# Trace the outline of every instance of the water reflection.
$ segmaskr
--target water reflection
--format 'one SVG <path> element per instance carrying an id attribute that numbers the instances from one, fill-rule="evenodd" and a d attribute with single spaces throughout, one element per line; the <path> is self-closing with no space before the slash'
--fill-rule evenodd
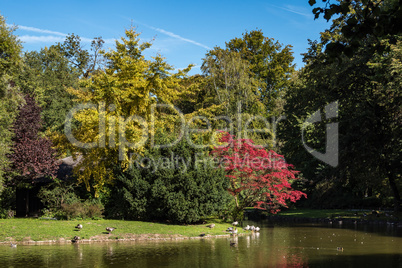
<path id="1" fill-rule="evenodd" d="M 20 245 L 16 248 L 12 248 L 8 245 L 0 246 L 0 267 L 150 267 L 290 267 L 337 267 L 341 266 L 352 267 L 400 267 L 402 262 L 402 246 L 401 230 L 387 226 L 358 225 L 311 225 L 313 224 L 286 226 L 266 223 L 259 233 L 252 233 L 246 236 L 235 236 L 213 239 L 208 238 L 180 241 L 124 242 L 117 242 L 86 244 L 46 245 L 28 246 Z M 256 224 L 249 222 L 244 224 Z"/>

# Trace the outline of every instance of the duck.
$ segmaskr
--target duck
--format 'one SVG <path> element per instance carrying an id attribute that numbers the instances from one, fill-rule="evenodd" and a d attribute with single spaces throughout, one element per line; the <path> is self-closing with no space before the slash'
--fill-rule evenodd
<path id="1" fill-rule="evenodd" d="M 255 226 L 251 226 L 250 229 L 252 231 L 254 231 L 255 230 Z"/>
<path id="2" fill-rule="evenodd" d="M 79 230 L 83 228 L 82 224 L 78 224 L 78 225 L 74 227 Z"/>
<path id="3" fill-rule="evenodd" d="M 10 247 L 15 248 L 17 247 L 17 244 L 14 244 L 10 242 Z"/>
<path id="4" fill-rule="evenodd" d="M 210 228 L 214 228 L 215 226 L 215 224 L 211 224 L 206 226 L 206 227 Z"/>
<path id="5" fill-rule="evenodd" d="M 237 226 L 238 225 L 238 221 L 234 221 L 232 224 L 233 226 Z"/>
<path id="6" fill-rule="evenodd" d="M 246 231 L 250 230 L 250 226 L 248 224 L 247 226 L 242 229 Z"/>
<path id="7" fill-rule="evenodd" d="M 255 227 L 254 231 L 257 232 L 259 232 L 260 228 L 261 227 Z"/>
<path id="8" fill-rule="evenodd" d="M 70 241 L 73 243 L 77 243 L 81 238 L 77 236 L 73 236 L 75 237 Z"/>
<path id="9" fill-rule="evenodd" d="M 226 231 L 229 232 L 233 231 L 233 227 L 228 227 Z"/>
<path id="10" fill-rule="evenodd" d="M 117 228 L 111 227 L 106 227 L 106 231 L 110 233 L 109 234 Z"/>

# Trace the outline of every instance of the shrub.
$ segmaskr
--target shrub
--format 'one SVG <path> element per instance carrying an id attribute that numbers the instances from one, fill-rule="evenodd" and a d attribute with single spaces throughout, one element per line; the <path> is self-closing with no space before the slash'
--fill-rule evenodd
<path id="1" fill-rule="evenodd" d="M 227 204 L 230 197 L 227 191 L 227 182 L 222 169 L 217 169 L 207 164 L 211 159 L 208 154 L 200 149 L 193 148 L 183 140 L 173 147 L 158 149 L 154 148 L 149 150 L 142 156 L 136 159 L 128 171 L 124 172 L 118 168 L 118 176 L 111 190 L 110 198 L 105 210 L 107 217 L 120 219 L 169 221 L 179 223 L 193 223 L 226 209 Z M 195 160 L 203 158 L 203 163 Z"/>

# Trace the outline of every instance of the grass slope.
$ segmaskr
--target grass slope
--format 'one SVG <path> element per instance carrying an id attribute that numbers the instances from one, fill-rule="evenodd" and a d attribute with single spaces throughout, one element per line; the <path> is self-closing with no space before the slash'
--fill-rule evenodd
<path id="1" fill-rule="evenodd" d="M 200 236 L 203 232 L 207 235 L 222 235 L 227 234 L 225 231 L 231 224 L 220 221 L 215 221 L 216 226 L 212 229 L 205 226 L 211 223 L 200 225 L 174 225 L 158 223 L 135 221 L 111 220 L 91 220 L 73 221 L 30 219 L 4 219 L 0 221 L 0 242 L 13 241 L 43 241 L 54 240 L 58 241 L 67 240 L 71 240 L 74 236 L 78 236 L 82 239 L 100 240 L 117 239 L 134 239 L 138 238 L 145 239 L 147 238 L 192 237 Z M 110 234 L 106 233 L 105 227 L 115 227 L 116 229 Z M 83 228 L 79 231 L 74 228 L 78 224 L 82 224 Z M 238 228 L 239 234 L 245 232 L 240 228 Z"/>

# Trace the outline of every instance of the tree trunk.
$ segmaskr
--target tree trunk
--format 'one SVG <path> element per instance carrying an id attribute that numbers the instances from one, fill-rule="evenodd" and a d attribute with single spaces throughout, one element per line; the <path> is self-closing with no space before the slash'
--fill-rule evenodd
<path id="1" fill-rule="evenodd" d="M 25 215 L 26 213 L 25 217 L 28 217 L 29 215 L 29 193 L 30 193 L 29 189 L 27 189 L 26 194 L 26 200 Z"/>
<path id="2" fill-rule="evenodd" d="M 395 178 L 393 177 L 396 175 L 390 174 L 388 178 L 389 184 L 391 189 L 393 193 L 394 199 L 394 211 L 396 212 L 400 212 L 401 205 L 401 201 L 399 191 L 397 186 L 395 182 Z"/>

